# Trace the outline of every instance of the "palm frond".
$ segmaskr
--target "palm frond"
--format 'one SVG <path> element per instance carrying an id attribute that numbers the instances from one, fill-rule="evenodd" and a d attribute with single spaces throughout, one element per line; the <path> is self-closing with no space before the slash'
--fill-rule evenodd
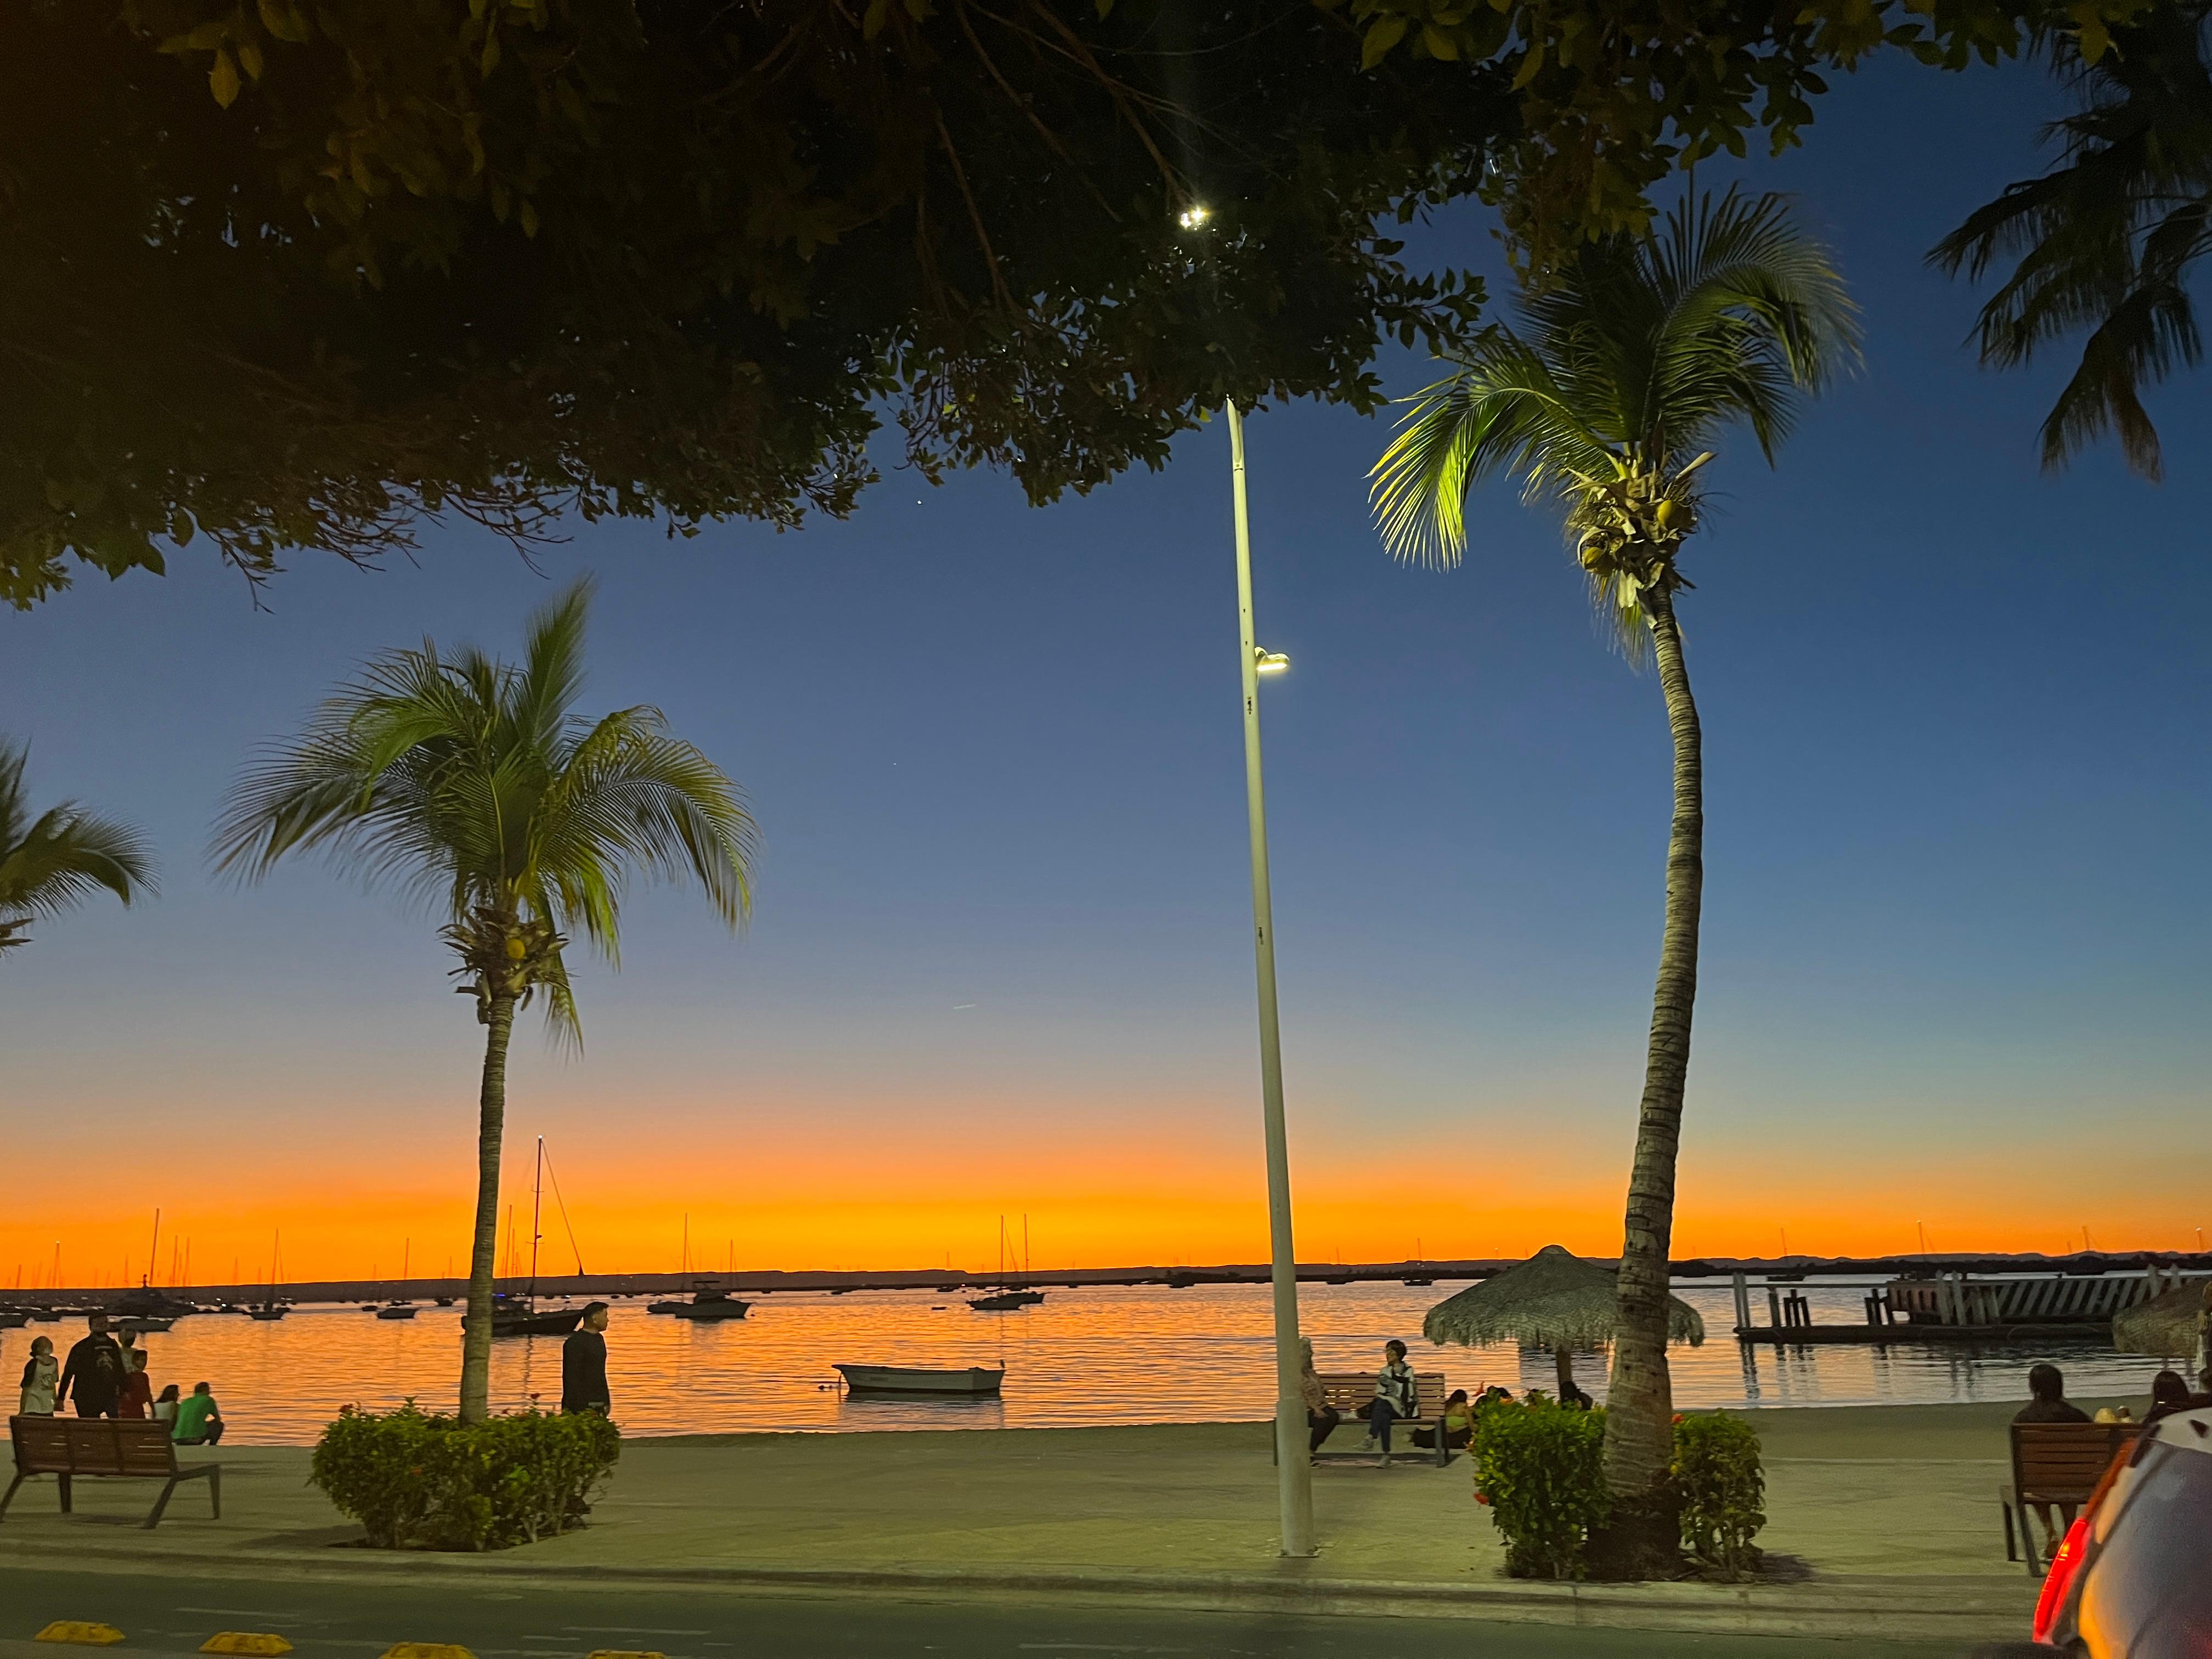
<path id="1" fill-rule="evenodd" d="M 2080 106 L 2049 130 L 2062 147 L 2059 163 L 2039 178 L 2017 182 L 1973 213 L 1929 253 L 1929 264 L 1976 280 L 2007 259 L 2013 270 L 1981 307 L 1975 331 L 1982 362 L 1995 368 L 2017 367 L 2057 340 L 2087 331 L 2081 360 L 2041 427 L 2042 463 L 2052 471 L 2108 431 L 2117 431 L 2130 470 L 2154 481 L 2163 474 L 2159 435 L 2141 399 L 2143 388 L 2202 360 L 2203 344 L 2191 289 L 2195 265 L 2212 251 L 2212 42 L 2204 0 L 2149 8 L 2112 33 L 2112 46 L 2094 64 L 2079 63 L 2067 35 L 2053 35 L 2052 50 L 2062 64 L 2072 61 Z"/>
<path id="2" fill-rule="evenodd" d="M 21 930 L 32 919 L 56 916 L 105 890 L 125 905 L 154 890 L 150 848 L 138 831 L 119 822 L 96 815 L 65 800 L 31 820 L 24 781 L 28 748 L 0 742 L 0 950 L 27 944 Z"/>
<path id="3" fill-rule="evenodd" d="M 1525 472 L 1527 493 L 1533 498 L 1583 468 L 1603 464 L 1607 447 L 1553 375 L 1552 364 L 1506 329 L 1486 333 L 1474 355 L 1453 374 L 1416 394 L 1396 435 L 1370 473 L 1370 502 L 1385 545 L 1394 557 L 1433 568 L 1455 566 L 1468 544 L 1464 500 L 1474 485 L 1505 472 Z"/>

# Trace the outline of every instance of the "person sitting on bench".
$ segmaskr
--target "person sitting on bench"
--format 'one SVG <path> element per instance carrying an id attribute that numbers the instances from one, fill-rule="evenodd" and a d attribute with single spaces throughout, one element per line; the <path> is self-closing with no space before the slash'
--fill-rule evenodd
<path id="1" fill-rule="evenodd" d="M 1425 1449 L 1436 1449 L 1438 1433 L 1442 1435 L 1444 1449 L 1455 1450 L 1468 1448 L 1473 1439 L 1474 1409 L 1465 1389 L 1454 1389 L 1444 1402 L 1437 1429 L 1416 1429 L 1412 1435 L 1415 1446 Z"/>
<path id="2" fill-rule="evenodd" d="M 2090 1423 L 2090 1416 L 2064 1399 L 2063 1374 L 2057 1366 L 2046 1363 L 2033 1365 L 2027 1376 L 2032 1399 L 2014 1417 L 2014 1423 Z M 2045 1535 L 2046 1555 L 2055 1555 L 2060 1543 L 2050 1504 L 2034 1503 L 2030 1506 L 2036 1511 Z"/>
<path id="3" fill-rule="evenodd" d="M 1387 1456 L 1390 1449 L 1390 1426 L 1399 1419 L 1418 1416 L 1417 1386 L 1414 1374 L 1406 1362 L 1407 1347 L 1403 1342 L 1394 1339 L 1386 1343 L 1386 1364 L 1376 1380 L 1375 1395 L 1367 1413 L 1370 1431 L 1361 1449 L 1362 1452 L 1379 1450 Z"/>

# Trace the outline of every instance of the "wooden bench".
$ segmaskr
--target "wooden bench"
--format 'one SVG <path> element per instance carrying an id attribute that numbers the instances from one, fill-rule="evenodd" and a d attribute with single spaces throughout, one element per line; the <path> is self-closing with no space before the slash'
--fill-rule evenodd
<path id="1" fill-rule="evenodd" d="M 1452 1451 L 1445 1445 L 1440 1419 L 1448 1389 L 1444 1373 L 1414 1373 L 1416 1414 L 1396 1419 L 1392 1426 L 1393 1450 L 1389 1455 L 1346 1449 L 1338 1443 L 1347 1433 L 1364 1437 L 1367 1432 L 1365 1416 L 1375 1396 L 1378 1373 L 1316 1373 L 1326 1404 L 1338 1410 L 1345 1420 L 1316 1455 L 1324 1461 L 1378 1458 L 1386 1465 L 1396 1455 L 1417 1455 L 1442 1467 L 1449 1464 Z M 1415 1429 L 1432 1431 L 1437 1444 L 1430 1450 L 1413 1446 L 1411 1436 Z"/>
<path id="2" fill-rule="evenodd" d="M 2010 1424 L 2011 1482 L 1999 1489 L 2008 1561 L 2025 1558 L 2027 1573 L 2037 1579 L 2042 1576 L 2027 1506 L 2042 1504 L 2059 1508 L 2068 1527 L 2115 1458 L 2130 1449 L 2142 1425 L 2133 1422 L 2107 1424 L 2059 1422 Z"/>
<path id="3" fill-rule="evenodd" d="M 175 1488 L 183 1480 L 207 1479 L 214 1517 L 220 1519 L 220 1464 L 178 1465 L 169 1424 L 155 1419 L 76 1419 L 37 1415 L 16 1416 L 9 1421 L 15 1466 L 15 1478 L 0 1500 L 1 1519 L 23 1481 L 34 1475 L 52 1474 L 58 1478 L 61 1512 L 72 1512 L 72 1480 L 78 1477 L 159 1479 L 166 1482 L 143 1527 L 156 1527 Z"/>

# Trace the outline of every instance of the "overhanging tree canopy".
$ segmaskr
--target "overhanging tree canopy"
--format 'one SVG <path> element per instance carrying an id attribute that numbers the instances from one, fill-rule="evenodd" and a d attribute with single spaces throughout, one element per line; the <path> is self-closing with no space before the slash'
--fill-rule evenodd
<path id="1" fill-rule="evenodd" d="M 1427 62 L 1360 76 L 1356 34 L 1304 0 L 1261 7 L 984 5 L 848 8 L 811 1 L 561 0 L 25 0 L 0 63 L 0 349 L 11 393 L 0 405 L 0 595 L 27 606 L 66 581 L 73 560 L 118 574 L 201 536 L 254 574 L 299 546 L 366 558 L 406 544 L 420 511 L 461 513 L 526 542 L 561 512 L 665 516 L 673 530 L 723 514 L 793 524 L 808 510 L 843 513 L 872 473 L 866 448 L 884 410 L 900 421 L 916 466 L 1005 465 L 1040 501 L 1164 458 L 1170 439 L 1223 399 L 1320 395 L 1373 408 L 1382 390 L 1366 366 L 1386 333 L 1446 343 L 1475 313 L 1469 288 L 1411 276 L 1377 224 L 1471 189 L 1510 112 L 1503 80 Z M 1202 237 L 1177 223 L 1200 200 L 1213 210 Z"/>

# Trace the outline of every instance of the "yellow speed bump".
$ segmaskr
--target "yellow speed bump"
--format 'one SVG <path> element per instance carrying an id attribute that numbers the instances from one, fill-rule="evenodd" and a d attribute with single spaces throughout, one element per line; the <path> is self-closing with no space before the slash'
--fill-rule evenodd
<path id="1" fill-rule="evenodd" d="M 37 1633 L 34 1640 L 76 1644 L 111 1645 L 121 1643 L 125 1639 L 123 1632 L 112 1626 L 100 1622 L 73 1620 L 58 1620 L 51 1623 Z"/>
<path id="2" fill-rule="evenodd" d="M 457 1644 L 410 1642 L 401 1642 L 387 1649 L 381 1659 L 476 1659 L 471 1650 Z"/>
<path id="3" fill-rule="evenodd" d="M 203 1654 L 259 1656 L 268 1659 L 291 1653 L 294 1645 L 281 1635 L 262 1632 L 222 1632 L 210 1637 L 199 1649 Z"/>

